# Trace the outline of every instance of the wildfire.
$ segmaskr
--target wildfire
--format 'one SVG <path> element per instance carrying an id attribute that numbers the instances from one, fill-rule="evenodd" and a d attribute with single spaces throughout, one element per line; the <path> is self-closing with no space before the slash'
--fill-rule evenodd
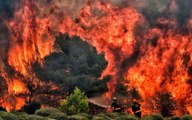
<path id="1" fill-rule="evenodd" d="M 8 92 L 10 93 L 14 92 L 12 93 L 17 94 L 27 91 L 26 90 L 25 84 L 18 80 L 15 80 L 11 81 L 8 85 Z"/>
<path id="2" fill-rule="evenodd" d="M 25 104 L 25 100 L 22 98 L 17 97 L 17 98 L 13 100 L 9 99 L 5 99 L 8 100 L 2 104 L 2 106 L 7 108 L 5 109 L 8 111 L 14 110 L 18 110 Z"/>
<path id="3" fill-rule="evenodd" d="M 150 26 L 144 15 L 133 5 L 128 5 L 125 7 L 121 7 L 102 0 L 89 1 L 89 0 L 84 1 L 72 15 L 67 12 L 65 5 L 66 4 L 65 0 L 47 2 L 39 1 L 21 0 L 21 8 L 15 12 L 14 19 L 6 22 L 10 32 L 10 44 L 8 52 L 8 63 L 18 72 L 27 77 L 31 74 L 27 72 L 31 68 L 30 64 L 36 61 L 41 62 L 44 57 L 52 52 L 55 37 L 59 32 L 63 33 L 67 33 L 71 36 L 75 35 L 79 36 L 97 49 L 98 53 L 104 53 L 108 64 L 101 77 L 108 75 L 112 75 L 112 79 L 108 84 L 109 92 L 106 94 L 109 98 L 114 91 L 115 93 L 115 87 L 118 83 L 118 79 L 122 76 L 124 79 L 129 81 L 129 87 L 135 87 L 141 96 L 143 101 L 142 106 L 147 111 L 146 114 L 147 114 L 152 112 L 151 108 L 146 108 L 149 100 L 158 92 L 165 91 L 171 94 L 177 102 L 178 108 L 182 115 L 188 112 L 192 115 L 192 105 L 191 98 L 192 86 L 191 82 L 192 70 L 192 60 L 191 23 L 191 19 L 187 20 L 185 27 L 180 27 L 178 22 L 174 17 L 172 18 L 161 17 L 158 19 Z M 12 80 L 8 85 L 10 95 L 13 93 L 25 93 L 26 91 L 25 85 L 19 80 Z M 171 11 L 175 11 L 178 9 L 175 1 L 174 0 L 167 9 Z M 17 98 L 15 102 L 17 108 L 21 107 L 21 104 L 24 104 L 24 99 Z M 6 105 L 7 109 L 11 109 L 11 105 Z"/>

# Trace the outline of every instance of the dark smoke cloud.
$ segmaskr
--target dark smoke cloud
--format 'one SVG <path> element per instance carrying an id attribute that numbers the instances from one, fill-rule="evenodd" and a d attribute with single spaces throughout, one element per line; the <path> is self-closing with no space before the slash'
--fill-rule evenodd
<path id="1" fill-rule="evenodd" d="M 154 24 L 158 18 L 163 18 L 161 17 L 168 19 L 176 19 L 179 27 L 186 27 L 188 21 L 191 17 L 192 13 L 192 1 L 190 0 L 142 0 L 139 2 L 133 2 L 133 4 L 142 14 L 145 17 L 149 24 Z M 138 1 L 140 0 L 135 0 Z"/>
<path id="2" fill-rule="evenodd" d="M 8 47 L 9 37 L 8 39 L 9 34 L 8 30 L 6 26 L 5 22 L 14 17 L 14 13 L 16 8 L 17 8 L 15 4 L 18 1 L 16 0 L 0 0 L 0 69 L 1 69 L 3 65 L 2 58 L 3 60 L 3 56 L 4 58 L 6 54 L 6 48 Z"/>
<path id="3" fill-rule="evenodd" d="M 191 18 L 192 14 L 192 1 L 190 0 L 176 0 L 178 7 L 179 11 L 178 9 L 177 18 L 177 19 L 181 26 L 186 25 L 186 22 L 189 21 L 187 20 Z"/>
<path id="4" fill-rule="evenodd" d="M 163 11 L 166 11 L 164 10 L 168 7 L 166 6 L 171 2 L 168 0 L 141 0 L 141 2 L 135 2 L 134 5 L 141 13 L 145 18 L 146 20 L 149 24 L 153 24 L 158 18 L 162 16 Z"/>
<path id="5" fill-rule="evenodd" d="M 44 1 L 40 0 L 35 1 L 39 3 L 39 5 L 43 8 L 47 8 L 43 11 L 45 15 L 47 11 L 48 13 L 52 8 L 49 6 L 52 5 L 58 6 L 57 7 L 55 12 L 66 16 L 72 16 L 70 17 L 75 18 L 81 9 L 83 8 L 84 4 L 84 0 L 42 0 Z M 51 6 L 53 7 L 55 6 Z M 46 7 L 47 6 L 49 7 Z"/>
<path id="6" fill-rule="evenodd" d="M 180 26 L 185 26 L 189 18 L 190 19 L 192 15 L 192 1 L 190 0 L 110 0 L 111 3 L 120 7 L 125 7 L 132 6 L 136 8 L 145 18 L 149 25 L 151 24 L 155 24 L 158 18 L 163 17 L 168 19 L 172 18 L 176 18 Z"/>
<path id="7" fill-rule="evenodd" d="M 0 14 L 5 16 L 1 16 L 1 20 L 3 17 L 3 19 L 7 19 L 8 18 L 13 17 L 15 8 L 15 3 L 14 5 L 15 1 L 11 0 L 0 0 Z"/>
<path id="8" fill-rule="evenodd" d="M 145 25 L 148 26 L 152 26 L 156 24 L 158 18 L 164 17 L 167 18 L 171 18 L 175 17 L 179 23 L 180 26 L 185 26 L 187 21 L 191 18 L 192 10 L 192 1 L 190 0 L 100 0 L 104 2 L 109 2 L 113 5 L 115 5 L 121 8 L 127 7 L 131 6 L 136 8 L 143 16 L 148 24 Z M 43 13 L 39 13 L 39 17 L 41 17 L 47 14 L 51 11 L 52 7 L 49 6 L 53 5 L 57 6 L 57 8 L 55 14 L 58 18 L 52 19 L 59 23 L 59 16 L 66 16 L 70 15 L 73 19 L 76 19 L 80 11 L 84 6 L 86 1 L 91 3 L 95 2 L 91 0 L 36 0 L 35 2 L 39 3 L 40 8 L 43 8 Z M 20 8 L 21 2 L 20 0 L 0 0 L 0 60 L 4 54 L 8 44 L 8 31 L 4 22 L 14 17 L 14 12 L 18 9 Z M 0 61 L 0 67 L 1 65 L 2 61 L 1 63 Z M 143 28 L 142 30 L 139 31 L 143 31 Z"/>

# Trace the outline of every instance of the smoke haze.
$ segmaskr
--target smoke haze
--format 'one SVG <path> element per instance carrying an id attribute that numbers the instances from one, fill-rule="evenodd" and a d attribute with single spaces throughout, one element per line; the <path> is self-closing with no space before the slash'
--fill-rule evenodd
<path id="1" fill-rule="evenodd" d="M 119 84 L 119 80 L 122 76 L 124 78 L 125 86 L 134 87 L 138 90 L 142 98 L 144 105 L 142 106 L 147 106 L 148 96 L 154 96 L 157 92 L 165 91 L 171 94 L 177 101 L 178 106 L 184 106 L 183 109 L 179 109 L 182 114 L 189 112 L 192 113 L 191 101 L 192 97 L 191 80 L 192 52 L 191 48 L 192 24 L 192 1 L 190 0 L 103 0 L 35 0 L 33 1 L 29 0 L 9 1 L 0 0 L 0 7 L 1 20 L 0 28 L 3 28 L 0 32 L 1 58 L 7 55 L 8 62 L 13 68 L 24 76 L 30 76 L 27 69 L 30 69 L 29 64 L 35 61 L 41 62 L 42 59 L 54 51 L 52 46 L 58 33 L 67 33 L 71 36 L 79 36 L 93 46 L 96 47 L 98 53 L 104 53 L 108 63 L 107 67 L 103 72 L 101 78 L 107 75 L 111 75 L 112 79 L 108 84 L 109 93 L 105 96 L 109 97 L 115 90 L 115 86 Z M 8 48 L 6 54 L 4 51 Z M 126 83 L 129 79 L 129 85 Z M 151 112 L 150 107 L 148 112 Z"/>

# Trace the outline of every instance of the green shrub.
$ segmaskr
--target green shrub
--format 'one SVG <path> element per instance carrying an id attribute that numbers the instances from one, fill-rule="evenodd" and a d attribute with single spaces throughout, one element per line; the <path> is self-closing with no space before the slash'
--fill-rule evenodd
<path id="1" fill-rule="evenodd" d="M 3 120 L 1 116 L 0 119 L 1 120 Z"/>
<path id="2" fill-rule="evenodd" d="M 4 120 L 19 120 L 14 114 L 0 111 L 0 117 Z"/>
<path id="3" fill-rule="evenodd" d="M 88 118 L 80 115 L 71 115 L 73 116 L 68 116 L 67 119 L 70 120 L 90 120 Z"/>
<path id="4" fill-rule="evenodd" d="M 99 116 L 95 116 L 94 118 L 93 116 L 93 120 L 107 120 L 104 118 Z"/>
<path id="5" fill-rule="evenodd" d="M 159 114 L 151 114 L 153 115 L 146 116 L 141 119 L 143 120 L 164 120 L 163 116 Z"/>
<path id="6" fill-rule="evenodd" d="M 27 113 L 23 112 L 12 111 L 9 113 L 11 113 L 17 116 L 18 115 L 22 115 Z"/>
<path id="7" fill-rule="evenodd" d="M 61 113 L 61 111 L 55 108 L 49 107 L 41 109 L 40 109 L 35 112 L 36 115 L 47 117 L 51 115 L 51 114 L 60 113 Z"/>
<path id="8" fill-rule="evenodd" d="M 67 115 L 63 113 L 59 112 L 61 113 L 58 112 L 57 113 L 53 113 L 48 116 L 50 118 L 57 120 L 66 120 L 67 119 Z"/>
<path id="9" fill-rule="evenodd" d="M 134 116 L 130 115 L 121 115 L 114 120 L 137 120 L 138 118 Z"/>
<path id="10" fill-rule="evenodd" d="M 172 116 L 174 117 L 171 117 L 167 120 L 180 120 L 180 117 Z"/>
<path id="11" fill-rule="evenodd" d="M 98 114 L 94 116 L 93 115 L 93 120 L 114 120 L 103 113 L 99 113 L 101 114 Z"/>
<path id="12" fill-rule="evenodd" d="M 54 120 L 54 119 L 43 117 L 36 115 L 29 115 L 29 118 L 26 120 Z"/>
<path id="13" fill-rule="evenodd" d="M 150 115 L 155 119 L 153 120 L 164 120 L 163 116 L 159 114 L 154 114 Z"/>
<path id="14" fill-rule="evenodd" d="M 55 108 L 50 107 L 46 108 L 40 109 L 35 112 L 35 114 L 40 116 L 47 117 L 57 120 L 63 119 L 64 120 L 67 118 L 67 115 L 63 113 L 59 110 Z"/>
<path id="15" fill-rule="evenodd" d="M 144 120 L 154 120 L 154 117 L 150 116 L 145 116 L 141 119 Z"/>
<path id="16" fill-rule="evenodd" d="M 114 119 L 119 117 L 120 114 L 118 113 L 107 113 L 104 115 L 108 115 L 107 116 Z"/>
<path id="17" fill-rule="evenodd" d="M 87 96 L 84 96 L 86 95 L 82 92 L 81 91 L 80 89 L 76 87 L 73 93 L 69 96 L 68 96 L 66 100 L 61 101 L 60 106 L 61 110 L 67 112 L 67 114 L 72 114 L 87 113 L 89 111 L 89 107 L 88 102 L 89 104 Z"/>
<path id="18" fill-rule="evenodd" d="M 29 120 L 29 115 L 27 114 L 18 114 L 17 117 L 19 120 Z"/>
<path id="19" fill-rule="evenodd" d="M 79 113 L 81 114 L 77 114 L 83 117 L 90 119 L 89 120 L 93 118 L 93 116 L 86 113 Z"/>
<path id="20" fill-rule="evenodd" d="M 192 120 L 192 115 L 185 115 L 181 117 L 181 120 Z"/>

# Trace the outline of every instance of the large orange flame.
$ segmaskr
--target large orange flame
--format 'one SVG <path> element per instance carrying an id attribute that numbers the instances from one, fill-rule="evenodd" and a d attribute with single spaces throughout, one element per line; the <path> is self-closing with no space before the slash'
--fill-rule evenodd
<path id="1" fill-rule="evenodd" d="M 97 0 L 93 1 L 85 0 L 72 15 L 68 13 L 65 5 L 67 1 L 63 0 L 56 1 L 54 0 L 48 3 L 40 1 L 21 0 L 21 8 L 15 12 L 15 16 L 14 19 L 7 22 L 10 32 L 10 40 L 11 38 L 8 54 L 8 63 L 17 71 L 24 76 L 31 76 L 28 72 L 31 63 L 35 61 L 41 62 L 42 59 L 53 51 L 52 47 L 54 43 L 54 38 L 57 33 L 67 33 L 72 36 L 75 35 L 79 36 L 97 49 L 98 53 L 105 53 L 105 58 L 108 62 L 107 68 L 103 72 L 102 77 L 110 74 L 113 78 L 108 84 L 109 91 L 107 94 L 108 98 L 115 91 L 115 87 L 118 83 L 119 77 L 123 76 L 125 80 L 129 80 L 129 87 L 134 87 L 137 89 L 143 100 L 142 108 L 146 110 L 146 114 L 153 112 L 150 108 L 145 108 L 148 100 L 158 92 L 165 91 L 169 92 L 176 99 L 179 110 L 181 114 L 189 113 L 192 114 L 192 96 L 191 94 L 192 90 L 191 79 L 192 74 L 191 70 L 192 62 L 191 34 L 192 20 L 189 20 L 185 28 L 189 31 L 184 34 L 179 32 L 178 22 L 174 19 L 159 18 L 156 22 L 157 26 L 149 28 L 144 16 L 133 6 L 123 7 L 116 6 L 102 0 Z M 9 91 L 10 95 L 23 92 L 25 94 L 25 86 L 20 80 L 13 80 L 12 82 L 8 82 Z M 171 5 L 171 10 L 175 10 L 177 6 L 174 1 Z M 16 103 L 25 104 L 20 98 L 16 99 Z M 11 105 L 7 105 L 7 109 L 11 109 Z M 68 5 L 73 5 L 72 3 Z M 15 106 L 20 107 L 20 105 Z"/>

